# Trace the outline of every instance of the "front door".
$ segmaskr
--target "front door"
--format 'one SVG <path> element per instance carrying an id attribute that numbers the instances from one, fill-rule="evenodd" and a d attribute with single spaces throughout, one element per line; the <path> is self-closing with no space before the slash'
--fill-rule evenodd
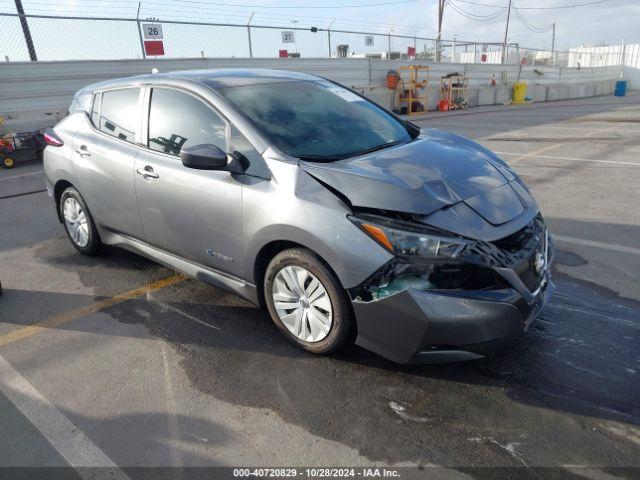
<path id="1" fill-rule="evenodd" d="M 140 215 L 146 240 L 149 244 L 197 263 L 238 276 L 243 274 L 241 215 L 242 186 L 229 172 L 196 170 L 184 167 L 179 156 L 181 147 L 209 143 L 227 151 L 227 121 L 201 100 L 183 91 L 166 88 L 153 88 L 150 94 L 150 100 L 147 149 L 141 150 L 136 159 L 135 172 L 135 185 Z"/>
<path id="2" fill-rule="evenodd" d="M 94 95 L 91 119 L 82 123 L 74 138 L 74 170 L 78 180 L 78 189 L 85 200 L 96 222 L 103 228 L 137 238 L 143 239 L 134 186 L 134 169 L 135 159 L 140 149 L 135 144 L 139 135 L 140 88 L 127 88 L 100 92 Z"/>

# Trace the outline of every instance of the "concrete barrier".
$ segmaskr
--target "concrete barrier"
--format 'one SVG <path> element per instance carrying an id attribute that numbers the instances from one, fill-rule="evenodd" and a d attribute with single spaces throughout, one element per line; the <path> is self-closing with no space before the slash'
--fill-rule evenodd
<path id="1" fill-rule="evenodd" d="M 579 98 L 580 94 L 580 86 L 579 84 L 569 83 L 571 84 L 567 84 L 568 90 L 568 99 L 574 99 Z"/>
<path id="2" fill-rule="evenodd" d="M 85 85 L 109 79 L 150 72 L 153 66 L 163 72 L 177 70 L 227 68 L 269 68 L 293 70 L 323 76 L 348 86 L 367 86 L 365 93 L 385 106 L 391 107 L 389 95 L 384 90 L 387 71 L 411 62 L 396 60 L 342 59 L 208 58 L 194 58 L 180 59 L 167 58 L 139 60 L 100 60 L 49 62 L 3 62 L 0 71 L 0 114 L 11 117 L 1 128 L 15 131 L 23 127 L 15 127 L 10 123 L 26 114 L 40 114 L 40 126 L 50 125 L 57 112 L 67 110 L 74 92 Z M 457 64 L 416 61 L 415 64 L 428 64 L 430 68 L 431 84 L 437 88 L 440 76 L 456 71 L 467 74 L 471 83 L 469 105 L 492 105 L 506 102 L 511 96 L 511 88 L 507 96 L 502 87 L 490 87 L 489 82 L 493 75 L 498 80 L 504 71 L 511 81 L 520 73 L 523 82 L 544 86 L 549 85 L 543 100 L 562 100 L 570 97 L 566 84 L 605 82 L 603 87 L 595 87 L 594 94 L 613 94 L 615 81 L 619 77 L 620 68 L 615 66 L 591 68 L 565 68 L 487 64 Z M 542 88 L 532 87 L 530 96 L 536 101 L 543 101 Z M 572 98 L 580 97 L 580 91 L 573 87 Z M 433 110 L 435 97 L 431 95 L 428 108 Z M 584 90 L 581 95 L 591 95 L 590 90 Z"/>
<path id="3" fill-rule="evenodd" d="M 546 97 L 547 101 L 564 100 L 569 98 L 569 86 L 565 84 L 552 84 L 547 86 L 547 93 Z"/>
<path id="4" fill-rule="evenodd" d="M 468 99 L 469 107 L 474 107 L 478 105 L 478 101 L 479 87 L 476 87 L 470 86 L 468 90 Z"/>
<path id="5" fill-rule="evenodd" d="M 392 110 L 393 108 L 394 93 L 390 90 L 379 88 L 371 90 L 357 90 L 359 93 L 387 109 Z"/>
<path id="6" fill-rule="evenodd" d="M 542 85 L 532 84 L 527 85 L 527 91 L 526 96 L 532 99 L 533 102 L 546 102 L 547 90 L 546 86 Z"/>
<path id="7" fill-rule="evenodd" d="M 480 106 L 492 105 L 496 104 L 496 88 L 491 86 L 480 86 L 478 92 L 478 100 L 477 105 Z"/>
<path id="8" fill-rule="evenodd" d="M 581 98 L 592 97 L 596 95 L 596 85 L 595 81 L 594 83 L 588 82 L 590 83 L 584 83 L 579 85 L 579 98 Z"/>
<path id="9" fill-rule="evenodd" d="M 500 105 L 501 104 L 505 104 L 510 101 L 512 97 L 513 87 L 507 86 L 497 86 L 495 94 L 495 103 Z"/>

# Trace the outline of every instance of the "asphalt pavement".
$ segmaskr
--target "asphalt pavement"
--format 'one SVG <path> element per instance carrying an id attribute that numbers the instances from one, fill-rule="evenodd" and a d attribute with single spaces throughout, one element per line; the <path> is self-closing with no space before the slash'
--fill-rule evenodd
<path id="1" fill-rule="evenodd" d="M 610 96 L 520 107 L 477 108 L 460 115 L 427 114 L 413 119 L 420 126 L 443 128 L 468 136 L 499 153 L 529 184 L 556 239 L 558 250 L 553 276 L 558 292 L 528 333 L 495 357 L 464 363 L 424 366 L 399 366 L 353 346 L 331 357 L 317 357 L 298 351 L 281 338 L 265 312 L 219 289 L 188 279 L 137 255 L 109 247 L 97 258 L 82 257 L 70 245 L 43 186 L 42 165 L 35 162 L 0 171 L 0 279 L 5 290 L 0 303 L 0 467 L 75 467 L 80 478 L 90 478 L 87 468 L 98 467 L 114 478 L 135 478 L 149 467 L 279 466 L 394 466 L 411 475 L 451 478 L 638 478 L 640 465 L 640 94 L 620 99 Z"/>

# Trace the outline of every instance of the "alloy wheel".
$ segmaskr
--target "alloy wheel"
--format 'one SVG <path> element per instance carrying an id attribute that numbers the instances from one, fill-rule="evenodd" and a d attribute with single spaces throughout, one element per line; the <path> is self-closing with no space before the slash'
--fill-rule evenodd
<path id="1" fill-rule="evenodd" d="M 89 227 L 85 213 L 80 203 L 74 197 L 69 197 L 65 199 L 63 206 L 63 214 L 66 227 L 73 242 L 78 246 L 82 248 L 88 244 L 89 238 Z"/>

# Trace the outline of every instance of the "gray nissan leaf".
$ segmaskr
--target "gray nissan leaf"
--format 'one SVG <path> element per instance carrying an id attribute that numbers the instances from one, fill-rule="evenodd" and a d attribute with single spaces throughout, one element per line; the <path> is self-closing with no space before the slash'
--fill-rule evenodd
<path id="1" fill-rule="evenodd" d="M 554 247 L 542 215 L 529 190 L 508 165 L 489 150 L 461 136 L 409 123 L 339 84 L 307 74 L 271 70 L 225 69 L 152 74 L 110 81 L 86 87 L 76 94 L 67 117 L 44 135 L 47 146 L 44 155 L 47 188 L 73 246 L 84 255 L 96 255 L 104 244 L 127 248 L 199 280 L 227 290 L 263 307 L 288 341 L 309 352 L 327 354 L 351 342 L 398 363 L 472 360 L 490 354 L 528 329 L 555 290 L 549 274 Z"/>

